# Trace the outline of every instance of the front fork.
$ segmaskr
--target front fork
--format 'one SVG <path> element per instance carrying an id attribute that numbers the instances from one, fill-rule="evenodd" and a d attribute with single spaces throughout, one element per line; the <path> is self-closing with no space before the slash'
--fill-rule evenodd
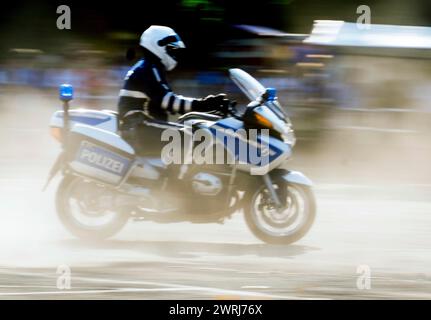
<path id="1" fill-rule="evenodd" d="M 276 208 L 281 209 L 285 207 L 287 198 L 287 190 L 288 192 L 287 186 L 278 184 L 278 190 L 275 190 L 273 182 L 271 176 L 268 174 L 266 174 L 262 176 L 264 183 L 268 190 L 272 200 L 276 207 Z"/>

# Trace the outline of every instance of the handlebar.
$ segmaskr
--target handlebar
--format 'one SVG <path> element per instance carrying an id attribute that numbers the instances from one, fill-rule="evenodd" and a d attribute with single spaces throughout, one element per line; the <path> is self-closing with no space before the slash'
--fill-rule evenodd
<path id="1" fill-rule="evenodd" d="M 236 103 L 237 105 L 236 101 L 232 101 L 225 99 L 218 109 L 215 109 L 211 111 L 205 112 L 190 112 L 183 115 L 178 118 L 177 123 L 183 123 L 190 119 L 196 119 L 196 118 L 214 121 L 220 120 L 221 118 L 225 118 L 231 116 L 237 119 L 241 119 L 241 117 L 235 109 Z"/>
<path id="2" fill-rule="evenodd" d="M 235 105 L 236 107 L 237 102 L 233 100 L 231 101 L 227 99 L 226 99 L 220 107 L 221 108 L 210 113 L 221 115 L 219 116 L 226 117 L 231 116 L 235 118 L 240 119 L 240 115 L 239 114 L 236 110 Z"/>

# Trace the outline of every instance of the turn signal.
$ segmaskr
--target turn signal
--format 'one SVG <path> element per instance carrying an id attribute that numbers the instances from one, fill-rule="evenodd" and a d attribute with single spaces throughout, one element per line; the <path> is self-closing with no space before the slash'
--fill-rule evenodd
<path id="1" fill-rule="evenodd" d="M 53 138 L 59 142 L 62 142 L 62 129 L 57 127 L 51 127 L 50 129 L 50 133 Z"/>

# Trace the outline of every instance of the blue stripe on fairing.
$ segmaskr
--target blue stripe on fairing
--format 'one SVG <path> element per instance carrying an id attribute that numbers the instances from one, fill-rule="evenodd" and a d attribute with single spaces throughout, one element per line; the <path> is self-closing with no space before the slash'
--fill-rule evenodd
<path id="1" fill-rule="evenodd" d="M 262 162 L 256 163 L 250 159 L 251 154 L 256 155 L 259 159 L 261 156 L 261 148 L 257 148 L 253 145 L 249 144 L 245 141 L 241 140 L 237 137 L 234 138 L 235 145 L 234 150 L 229 150 L 234 152 L 236 160 L 246 162 L 250 164 L 257 165 L 262 165 Z M 279 149 L 275 144 L 280 141 L 274 137 L 269 137 L 269 141 L 262 141 L 261 135 L 257 135 L 256 139 L 258 143 L 268 143 L 268 147 L 273 153 L 269 155 L 268 159 L 269 163 L 265 163 L 265 165 L 270 163 L 279 157 L 285 150 Z M 247 149 L 246 159 L 239 159 L 240 143 L 245 144 Z M 223 140 L 222 142 L 225 147 L 227 147 L 227 135 L 222 135 Z M 217 130 L 214 128 L 209 128 L 211 133 L 217 138 Z M 235 132 L 239 129 L 233 128 L 229 126 L 225 125 L 220 125 L 226 129 L 231 129 Z"/>
<path id="2" fill-rule="evenodd" d="M 225 129 L 231 129 L 235 132 L 240 129 L 244 129 L 244 125 L 243 122 L 234 118 L 226 118 L 216 122 L 216 125 L 221 127 Z M 270 136 L 268 141 L 263 141 L 265 143 L 269 143 L 268 147 L 274 153 L 269 155 L 269 162 L 271 162 L 280 156 L 285 151 L 283 147 L 280 148 L 276 145 L 280 143 L 284 144 L 282 141 Z M 236 147 L 236 154 L 238 151 L 239 139 L 235 139 Z M 259 134 L 257 137 L 257 142 L 262 143 L 262 136 Z M 213 128 L 211 128 L 211 132 L 215 135 L 216 130 Z M 248 144 L 248 148 L 256 148 L 253 146 Z M 258 156 L 260 156 L 260 151 L 258 148 Z M 223 142 L 226 147 L 226 142 L 223 140 Z"/>
<path id="3" fill-rule="evenodd" d="M 244 128 L 244 126 L 243 122 L 238 120 L 234 118 L 226 118 L 216 122 L 217 125 L 227 129 L 234 129 L 234 131 L 238 130 L 239 129 Z"/>
<path id="4" fill-rule="evenodd" d="M 105 118 L 98 118 L 82 116 L 78 116 L 70 115 L 69 118 L 70 121 L 72 121 L 85 124 L 88 125 L 96 126 L 102 123 L 109 121 L 111 117 L 109 116 L 108 116 Z M 63 114 L 61 114 L 60 113 L 59 118 L 63 118 Z"/>

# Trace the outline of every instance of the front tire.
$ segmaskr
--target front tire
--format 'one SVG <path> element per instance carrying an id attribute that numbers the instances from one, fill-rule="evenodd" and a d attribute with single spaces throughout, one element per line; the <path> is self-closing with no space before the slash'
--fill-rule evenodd
<path id="1" fill-rule="evenodd" d="M 315 199 L 311 189 L 306 186 L 295 184 L 281 184 L 275 186 L 276 188 L 283 187 L 288 187 L 286 206 L 282 212 L 269 208 L 270 206 L 268 199 L 269 195 L 265 185 L 260 185 L 251 193 L 244 212 L 245 216 L 245 220 L 249 228 L 255 236 L 266 243 L 287 245 L 297 241 L 307 234 L 314 222 L 316 213 L 316 208 Z M 291 211 L 286 213 L 289 209 Z"/>
<path id="2" fill-rule="evenodd" d="M 77 176 L 66 176 L 61 182 L 56 195 L 56 209 L 58 217 L 67 230 L 76 237 L 87 240 L 101 240 L 113 236 L 121 230 L 128 221 L 129 216 L 108 202 L 114 202 L 113 192 L 104 186 Z M 96 219 L 102 220 L 100 222 L 95 224 Z"/>

